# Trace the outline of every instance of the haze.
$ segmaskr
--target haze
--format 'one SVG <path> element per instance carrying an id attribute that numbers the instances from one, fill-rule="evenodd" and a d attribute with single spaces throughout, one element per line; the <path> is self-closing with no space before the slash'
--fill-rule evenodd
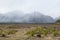
<path id="1" fill-rule="evenodd" d="M 59 15 L 60 17 L 60 0 L 0 0 L 0 13 L 4 13 L 9 12 L 16 10 L 22 11 L 26 13 L 33 12 L 33 11 L 37 11 L 46 15 L 48 15 L 54 18 L 58 17 Z"/>

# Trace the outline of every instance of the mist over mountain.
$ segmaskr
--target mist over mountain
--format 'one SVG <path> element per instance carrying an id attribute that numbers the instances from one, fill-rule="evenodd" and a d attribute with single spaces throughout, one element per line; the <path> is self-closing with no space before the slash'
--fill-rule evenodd
<path id="1" fill-rule="evenodd" d="M 31 13 L 30 13 L 26 15 L 24 16 L 26 17 L 23 17 L 24 22 L 29 23 L 54 23 L 54 19 L 52 17 L 44 15 L 38 12 L 33 12 Z"/>
<path id="2" fill-rule="evenodd" d="M 11 11 L 13 12 L 9 12 L 5 14 L 0 14 L 0 23 L 54 23 L 54 19 L 52 17 L 45 15 L 44 15 L 39 12 L 34 12 L 26 14 L 20 11 Z"/>

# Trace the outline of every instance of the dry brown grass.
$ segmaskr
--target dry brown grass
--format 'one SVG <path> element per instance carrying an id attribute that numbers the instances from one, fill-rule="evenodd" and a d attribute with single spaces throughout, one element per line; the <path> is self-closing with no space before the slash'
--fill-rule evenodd
<path id="1" fill-rule="evenodd" d="M 52 37 L 51 35 L 49 36 L 44 37 L 40 38 L 36 37 L 31 37 L 27 35 L 24 34 L 29 31 L 38 27 L 48 27 L 46 28 L 52 27 L 50 28 L 54 27 L 58 29 L 60 29 L 60 25 L 56 24 L 0 24 L 0 28 L 4 30 L 8 30 L 8 31 L 12 29 L 12 30 L 16 30 L 18 31 L 14 34 L 8 35 L 6 33 L 6 37 L 1 37 L 0 35 L 0 40 L 60 40 L 60 36 L 56 37 Z"/>

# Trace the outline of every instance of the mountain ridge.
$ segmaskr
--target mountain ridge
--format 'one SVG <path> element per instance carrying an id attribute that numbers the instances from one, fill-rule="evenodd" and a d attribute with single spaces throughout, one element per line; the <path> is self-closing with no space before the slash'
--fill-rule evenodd
<path id="1" fill-rule="evenodd" d="M 20 11 L 21 12 L 17 11 L 11 11 L 13 12 L 9 12 L 5 14 L 0 14 L 0 23 L 54 23 L 54 19 L 52 17 L 45 15 L 41 14 L 43 13 L 38 12 L 34 12 L 26 14 Z"/>

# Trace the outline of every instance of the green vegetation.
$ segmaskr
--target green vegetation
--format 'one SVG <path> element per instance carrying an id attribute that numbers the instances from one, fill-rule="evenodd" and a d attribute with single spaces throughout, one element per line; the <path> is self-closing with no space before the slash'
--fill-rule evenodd
<path id="1" fill-rule="evenodd" d="M 16 30 L 8 30 L 7 32 L 8 36 L 10 34 L 14 34 L 18 31 Z"/>
<path id="2" fill-rule="evenodd" d="M 55 28 L 49 28 L 39 27 L 41 28 L 37 28 L 31 31 L 29 31 L 25 34 L 32 36 L 36 35 L 37 34 L 47 36 L 47 34 L 53 34 L 51 35 L 56 36 L 60 35 L 59 31 L 60 33 L 60 30 L 59 30 Z"/>
<path id="3" fill-rule="evenodd" d="M 11 29 L 7 29 L 9 30 L 5 29 L 7 30 L 0 29 L 0 35 L 7 35 L 14 34 L 18 31 L 17 30 Z"/>
<path id="4" fill-rule="evenodd" d="M 36 32 L 36 31 L 33 30 L 26 33 L 27 34 L 31 36 L 34 36 Z"/>

